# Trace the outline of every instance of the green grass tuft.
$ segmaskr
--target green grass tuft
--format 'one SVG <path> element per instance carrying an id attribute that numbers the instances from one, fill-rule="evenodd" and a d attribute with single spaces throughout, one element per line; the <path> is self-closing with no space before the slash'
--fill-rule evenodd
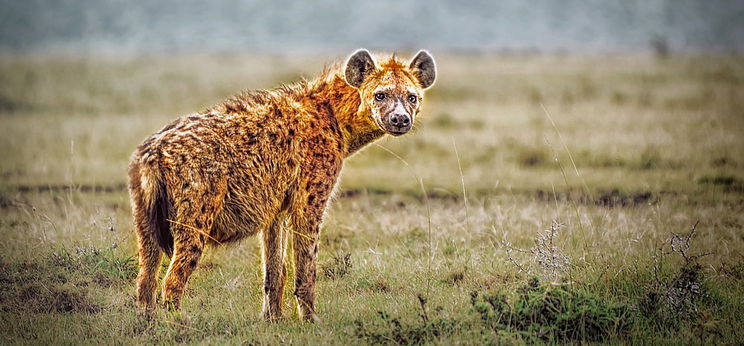
<path id="1" fill-rule="evenodd" d="M 550 286 L 542 284 L 535 278 L 520 288 L 516 299 L 509 300 L 506 293 L 496 293 L 479 295 L 475 291 L 472 296 L 473 310 L 488 327 L 498 331 L 521 333 L 528 340 L 533 339 L 561 343 L 569 341 L 585 341 L 598 342 L 625 336 L 630 333 L 634 318 L 632 311 L 627 305 L 614 303 L 589 292 L 565 286 Z"/>

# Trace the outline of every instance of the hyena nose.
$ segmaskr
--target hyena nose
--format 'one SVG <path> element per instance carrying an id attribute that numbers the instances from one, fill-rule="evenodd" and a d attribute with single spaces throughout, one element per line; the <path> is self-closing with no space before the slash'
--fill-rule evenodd
<path id="1" fill-rule="evenodd" d="M 410 117 L 406 114 L 393 114 L 391 117 L 390 121 L 392 125 L 399 127 L 406 127 L 410 125 Z"/>

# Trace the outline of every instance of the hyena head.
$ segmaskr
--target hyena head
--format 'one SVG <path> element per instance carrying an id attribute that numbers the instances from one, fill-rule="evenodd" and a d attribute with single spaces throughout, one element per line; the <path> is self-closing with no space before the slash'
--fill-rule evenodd
<path id="1" fill-rule="evenodd" d="M 361 100 L 358 115 L 366 117 L 365 122 L 380 129 L 389 134 L 396 136 L 404 134 L 411 130 L 416 115 L 420 110 L 424 95 L 424 91 L 433 85 L 436 77 L 436 67 L 433 57 L 425 50 L 420 50 L 407 66 L 394 57 L 379 64 L 375 61 L 367 50 L 361 49 L 352 54 L 348 59 L 345 66 L 345 79 L 347 83 L 358 90 Z"/>

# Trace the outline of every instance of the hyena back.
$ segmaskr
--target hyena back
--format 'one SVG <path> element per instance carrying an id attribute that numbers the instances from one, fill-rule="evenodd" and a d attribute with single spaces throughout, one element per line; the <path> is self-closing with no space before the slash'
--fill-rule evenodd
<path id="1" fill-rule="evenodd" d="M 137 279 L 137 301 L 142 310 L 152 313 L 156 304 L 157 275 L 163 251 L 170 257 L 170 264 L 162 284 L 162 303 L 177 310 L 188 279 L 197 266 L 206 245 L 227 244 L 255 234 L 262 236 L 264 287 L 263 317 L 270 320 L 282 317 L 282 300 L 286 275 L 285 256 L 289 232 L 285 226 L 292 230 L 293 253 L 295 264 L 295 296 L 302 319 L 316 320 L 314 291 L 319 232 L 323 215 L 345 159 L 366 145 L 386 134 L 397 136 L 409 131 L 421 106 L 425 90 L 433 84 L 436 75 L 434 61 L 427 51 L 421 51 L 406 65 L 393 56 L 376 63 L 366 50 L 358 50 L 339 68 L 329 69 L 316 79 L 268 91 L 244 92 L 200 113 L 179 118 L 145 140 L 134 152 L 129 167 L 129 187 L 138 242 L 140 270 Z"/>

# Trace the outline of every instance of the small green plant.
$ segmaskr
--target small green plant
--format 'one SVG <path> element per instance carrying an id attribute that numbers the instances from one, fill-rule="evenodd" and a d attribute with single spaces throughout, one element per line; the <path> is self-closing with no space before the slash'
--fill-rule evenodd
<path id="1" fill-rule="evenodd" d="M 630 331 L 634 318 L 630 308 L 626 305 L 616 304 L 584 291 L 566 285 L 554 286 L 541 284 L 538 278 L 534 278 L 520 288 L 518 296 L 512 300 L 508 299 L 506 294 L 499 292 L 481 295 L 476 292 L 471 293 L 472 310 L 486 326 L 495 330 L 503 330 L 520 333 L 527 339 L 538 339 L 555 342 L 578 341 L 604 341 L 611 337 L 626 335 Z"/>
<path id="2" fill-rule="evenodd" d="M 436 318 L 431 318 L 427 305 L 427 299 L 420 294 L 417 296 L 421 312 L 419 315 L 420 321 L 412 323 L 403 323 L 398 317 L 394 317 L 383 311 L 378 311 L 379 320 L 366 325 L 363 321 L 359 320 L 354 321 L 356 337 L 373 344 L 396 344 L 417 345 L 424 344 L 439 337 L 451 334 L 461 328 L 460 324 L 456 319 Z M 440 312 L 442 308 L 436 308 L 434 312 Z"/>
<path id="3" fill-rule="evenodd" d="M 325 277 L 334 280 L 345 276 L 350 273 L 353 266 L 350 253 L 345 253 L 341 252 L 334 255 L 331 261 L 322 267 L 322 272 Z"/>
<path id="4" fill-rule="evenodd" d="M 64 248 L 52 253 L 47 260 L 52 264 L 59 267 L 63 267 L 73 271 L 80 271 L 111 284 L 116 283 L 128 282 L 136 278 L 137 268 L 136 260 L 131 256 L 121 256 L 117 254 L 114 247 L 101 250 L 93 247 L 75 246 L 74 253 Z"/>

